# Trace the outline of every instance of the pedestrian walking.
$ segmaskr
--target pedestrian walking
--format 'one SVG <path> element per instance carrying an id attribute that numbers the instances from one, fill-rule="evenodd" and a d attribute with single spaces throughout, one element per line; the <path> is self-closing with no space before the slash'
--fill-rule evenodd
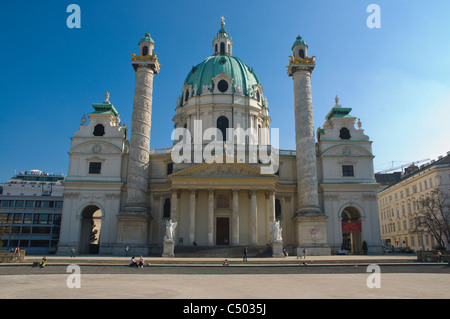
<path id="1" fill-rule="evenodd" d="M 243 261 L 245 262 L 249 261 L 247 260 L 248 258 L 248 249 L 246 245 L 243 251 Z"/>
<path id="2" fill-rule="evenodd" d="M 71 258 L 74 257 L 75 257 L 75 250 L 76 252 L 75 247 L 74 245 L 71 250 Z"/>
<path id="3" fill-rule="evenodd" d="M 437 253 L 437 261 L 438 263 L 442 263 L 442 254 L 440 250 L 438 250 Z"/>
<path id="4" fill-rule="evenodd" d="M 128 257 L 129 246 L 127 245 L 125 248 L 125 257 Z"/>
<path id="5" fill-rule="evenodd" d="M 307 255 L 307 251 L 306 247 L 303 251 L 304 258 L 305 260 Z"/>

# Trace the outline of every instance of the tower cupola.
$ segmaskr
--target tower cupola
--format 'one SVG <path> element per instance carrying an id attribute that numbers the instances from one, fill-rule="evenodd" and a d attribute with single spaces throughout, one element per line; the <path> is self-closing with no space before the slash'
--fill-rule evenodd
<path id="1" fill-rule="evenodd" d="M 213 50 L 214 56 L 222 55 L 232 56 L 232 41 L 224 27 L 225 25 L 224 19 L 225 21 L 225 19 L 222 15 L 221 20 L 222 20 L 221 24 L 221 27 L 218 32 L 216 38 L 214 38 L 213 43 Z"/>
<path id="2" fill-rule="evenodd" d="M 307 57 L 307 51 L 308 47 L 307 45 L 300 35 L 298 36 L 297 36 L 296 40 L 291 48 L 293 52 L 295 58 L 297 58 L 299 57 L 303 59 L 303 58 Z"/>
<path id="3" fill-rule="evenodd" d="M 141 40 L 140 39 L 139 46 L 140 46 L 139 55 L 143 56 L 152 55 L 153 55 L 153 51 L 155 46 L 155 44 L 149 33 L 147 32 Z"/>

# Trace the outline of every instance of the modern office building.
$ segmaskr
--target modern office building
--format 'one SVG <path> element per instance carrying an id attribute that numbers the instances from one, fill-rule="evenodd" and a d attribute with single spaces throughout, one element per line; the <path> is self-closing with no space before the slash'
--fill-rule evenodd
<path id="1" fill-rule="evenodd" d="M 0 235 L 2 246 L 0 249 L 12 249 L 19 247 L 27 251 L 27 254 L 48 254 L 55 253 L 59 239 L 63 202 L 63 176 L 50 174 L 37 170 L 29 170 L 31 171 L 21 172 L 10 179 L 3 186 L 3 191 L 0 197 Z"/>

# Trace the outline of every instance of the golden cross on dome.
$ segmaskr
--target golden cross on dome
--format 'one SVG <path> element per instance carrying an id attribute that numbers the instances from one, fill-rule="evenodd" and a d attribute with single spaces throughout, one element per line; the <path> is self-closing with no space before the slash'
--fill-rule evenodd
<path id="1" fill-rule="evenodd" d="M 222 16 L 220 19 L 222 20 L 221 24 L 222 28 L 225 24 L 224 20 L 226 19 Z"/>

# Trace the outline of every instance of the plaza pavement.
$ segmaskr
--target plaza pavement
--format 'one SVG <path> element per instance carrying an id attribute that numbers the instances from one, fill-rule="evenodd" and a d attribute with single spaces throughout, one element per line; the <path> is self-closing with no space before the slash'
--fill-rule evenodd
<path id="1" fill-rule="evenodd" d="M 380 288 L 369 288 L 367 284 L 372 272 L 325 274 L 298 273 L 274 274 L 267 273 L 223 274 L 164 274 L 138 271 L 122 274 L 110 274 L 106 273 L 90 274 L 81 273 L 79 278 L 80 288 L 69 288 L 67 283 L 72 273 L 50 273 L 51 267 L 65 267 L 70 264 L 97 266 L 126 266 L 130 257 L 86 256 L 78 256 L 74 258 L 59 256 L 48 256 L 48 266 L 43 269 L 35 268 L 34 273 L 20 274 L 19 269 L 31 268 L 31 263 L 41 258 L 37 256 L 28 256 L 22 264 L 0 264 L 0 298 L 5 299 L 141 299 L 180 299 L 188 301 L 194 299 L 262 299 L 357 299 L 450 299 L 450 273 L 381 273 L 379 278 Z M 241 258 L 228 258 L 232 267 L 245 267 L 263 265 L 300 265 L 305 261 L 309 265 L 353 265 L 357 267 L 366 267 L 370 264 L 417 264 L 415 256 L 384 256 L 308 256 L 306 260 L 294 257 L 280 258 L 249 258 L 249 263 L 243 263 Z M 169 266 L 181 265 L 220 266 L 224 258 L 177 258 L 147 257 L 146 262 L 152 265 Z M 16 267 L 17 275 L 13 271 L 12 267 Z M 7 268 L 9 273 L 5 274 Z"/>

